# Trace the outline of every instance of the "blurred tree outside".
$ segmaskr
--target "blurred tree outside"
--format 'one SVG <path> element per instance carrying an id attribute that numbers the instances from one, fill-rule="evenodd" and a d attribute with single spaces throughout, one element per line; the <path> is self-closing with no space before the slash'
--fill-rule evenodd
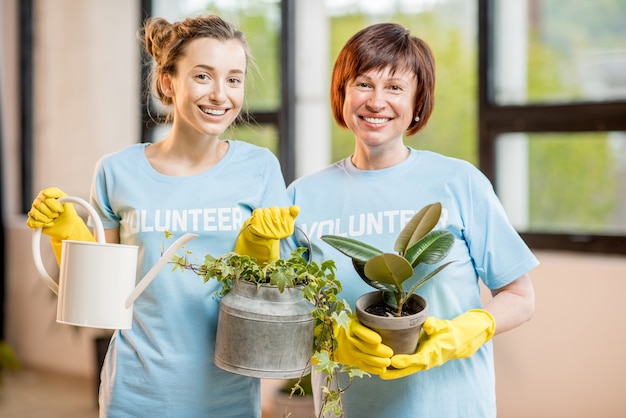
<path id="1" fill-rule="evenodd" d="M 573 136 L 568 134 L 529 135 L 529 155 L 530 219 L 529 230 L 533 231 L 570 233 L 575 232 L 584 233 L 613 234 L 612 217 L 617 205 L 617 182 L 615 166 L 617 162 L 607 139 L 607 134 L 599 133 L 584 133 Z"/>

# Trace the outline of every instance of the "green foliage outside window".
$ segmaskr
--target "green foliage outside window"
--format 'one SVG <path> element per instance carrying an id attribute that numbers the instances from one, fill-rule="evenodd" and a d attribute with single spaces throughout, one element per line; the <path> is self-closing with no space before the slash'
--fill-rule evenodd
<path id="1" fill-rule="evenodd" d="M 618 187 L 616 172 L 616 160 L 606 133 L 582 133 L 574 136 L 567 134 L 529 135 L 529 162 L 530 216 L 529 231 L 565 233 L 575 232 L 604 234 L 622 231 L 626 233 L 624 226 L 611 225 L 614 221 L 612 217 L 617 207 Z"/>
<path id="2" fill-rule="evenodd" d="M 617 183 L 618 161 L 612 151 L 607 133 L 582 133 L 574 135 L 570 134 L 529 135 L 529 231 L 570 233 L 574 232 L 603 234 L 610 230 L 611 218 L 617 206 Z M 537 34 L 533 32 L 529 46 L 528 63 L 530 69 L 535 69 L 528 72 L 528 97 L 530 102 L 552 97 L 581 97 L 576 84 L 567 85 L 559 72 L 554 70 L 565 60 L 563 51 L 555 46 L 544 43 Z"/>
<path id="3" fill-rule="evenodd" d="M 621 194 L 619 188 L 621 172 L 619 154 L 624 152 L 626 137 L 622 135 L 621 140 L 615 140 L 611 133 L 593 133 L 581 132 L 570 134 L 529 134 L 529 231 L 538 232 L 615 234 L 626 232 L 619 218 L 620 205 Z M 607 51 L 626 47 L 626 26 L 622 25 L 626 13 L 626 2 L 613 0 L 600 0 L 592 4 L 585 1 L 572 1 L 565 9 L 557 0 L 544 0 L 539 3 L 539 22 L 529 22 L 527 94 L 529 103 L 545 103 L 549 101 L 569 102 L 579 100 L 588 100 L 587 93 L 582 90 L 585 81 L 592 81 L 599 76 L 593 73 L 580 73 L 578 59 L 591 51 Z"/>
<path id="4" fill-rule="evenodd" d="M 278 155 L 278 133 L 276 127 L 272 125 L 262 125 L 251 122 L 244 125 L 240 125 L 230 130 L 224 134 L 224 138 L 230 138 L 255 144 L 269 149 L 276 155 Z"/>

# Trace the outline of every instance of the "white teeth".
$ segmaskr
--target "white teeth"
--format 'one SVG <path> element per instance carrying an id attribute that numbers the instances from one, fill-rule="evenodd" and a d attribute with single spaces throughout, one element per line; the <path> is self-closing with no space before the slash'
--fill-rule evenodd
<path id="1" fill-rule="evenodd" d="M 220 116 L 225 114 L 226 112 L 226 110 L 222 109 L 209 109 L 201 108 L 202 111 L 207 114 L 215 116 Z"/>
<path id="2" fill-rule="evenodd" d="M 389 121 L 391 119 L 387 118 L 379 118 L 365 117 L 363 118 L 366 122 L 374 124 L 381 124 Z"/>

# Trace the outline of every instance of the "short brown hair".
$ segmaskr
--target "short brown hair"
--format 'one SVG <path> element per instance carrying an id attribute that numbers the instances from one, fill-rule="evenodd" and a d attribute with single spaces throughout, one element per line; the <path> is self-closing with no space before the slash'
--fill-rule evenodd
<path id="1" fill-rule="evenodd" d="M 400 71 L 409 71 L 415 74 L 417 86 L 413 119 L 407 130 L 407 135 L 413 135 L 426 125 L 434 107 L 435 64 L 433 55 L 427 44 L 419 38 L 410 34 L 406 28 L 394 23 L 381 23 L 364 28 L 349 39 L 340 52 L 336 60 L 333 70 L 330 90 L 331 106 L 334 117 L 339 126 L 346 128 L 346 123 L 343 117 L 343 107 L 345 99 L 345 90 L 348 82 L 371 70 L 382 70 L 388 68 L 393 72 Z M 420 116 L 418 122 L 414 120 L 416 116 Z"/>

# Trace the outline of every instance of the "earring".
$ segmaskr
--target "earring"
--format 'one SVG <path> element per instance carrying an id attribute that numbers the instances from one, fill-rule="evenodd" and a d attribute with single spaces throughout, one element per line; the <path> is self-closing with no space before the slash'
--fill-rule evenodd
<path id="1" fill-rule="evenodd" d="M 420 118 L 419 116 L 415 116 L 414 121 L 417 122 L 421 119 Z"/>

